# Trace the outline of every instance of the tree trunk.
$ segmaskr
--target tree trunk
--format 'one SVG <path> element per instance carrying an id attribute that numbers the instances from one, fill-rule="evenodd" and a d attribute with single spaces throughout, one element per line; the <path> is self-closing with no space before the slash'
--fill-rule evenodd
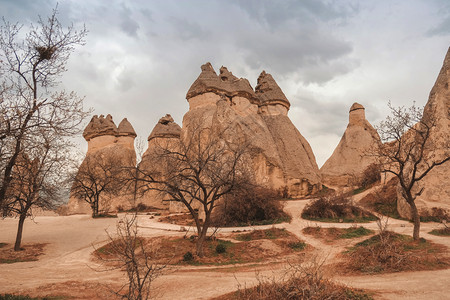
<path id="1" fill-rule="evenodd" d="M 409 202 L 411 208 L 411 212 L 413 220 L 414 225 L 413 234 L 413 238 L 416 242 L 417 241 L 419 240 L 420 230 L 420 216 L 417 208 L 414 201 L 410 201 L 412 202 Z"/>
<path id="2" fill-rule="evenodd" d="M 15 242 L 14 251 L 18 251 L 22 249 L 20 247 L 21 245 L 22 235 L 24 222 L 26 218 L 26 214 L 21 214 L 19 218 L 18 229 Z"/>
<path id="3" fill-rule="evenodd" d="M 199 257 L 203 257 L 204 255 L 203 246 L 205 239 L 206 235 L 203 231 L 205 230 L 202 230 L 202 232 L 199 236 L 197 240 L 196 249 L 196 253 Z"/>
<path id="4" fill-rule="evenodd" d="M 204 257 L 203 246 L 205 239 L 206 241 L 207 231 L 209 227 L 210 219 L 210 212 L 207 211 L 205 215 L 205 219 L 203 225 L 201 229 L 201 235 L 200 233 L 197 242 L 197 255 L 200 257 Z"/>

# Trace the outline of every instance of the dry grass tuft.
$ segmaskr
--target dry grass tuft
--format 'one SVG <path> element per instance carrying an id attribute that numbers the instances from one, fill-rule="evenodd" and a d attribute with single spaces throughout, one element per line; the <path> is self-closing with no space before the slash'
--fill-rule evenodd
<path id="1" fill-rule="evenodd" d="M 3 247 L 0 247 L 0 264 L 8 264 L 22 262 L 37 261 L 40 256 L 44 254 L 44 249 L 47 244 L 43 243 L 26 244 L 22 245 L 21 251 L 14 251 L 13 245 L 6 244 L 2 243 Z"/>
<path id="2" fill-rule="evenodd" d="M 325 278 L 323 274 L 323 268 L 324 260 L 321 261 L 315 258 L 305 263 L 292 265 L 285 271 L 285 275 L 279 279 L 272 277 L 265 277 L 257 274 L 258 285 L 250 288 L 243 288 L 239 286 L 237 291 L 223 295 L 213 299 L 218 300 L 236 299 L 241 300 L 267 300 L 290 299 L 372 299 L 372 297 L 363 291 L 358 289 L 354 289 L 335 283 L 329 279 Z"/>
<path id="3" fill-rule="evenodd" d="M 423 270 L 444 269 L 450 267 L 450 261 L 445 247 L 433 243 L 422 239 L 415 241 L 409 236 L 403 235 L 388 231 L 385 231 L 355 245 L 343 254 L 345 262 L 342 266 L 346 273 L 383 273 L 405 271 L 416 271 Z"/>
<path id="4" fill-rule="evenodd" d="M 349 198 L 342 195 L 333 195 L 335 196 L 322 197 L 309 203 L 302 212 L 302 218 L 310 220 L 326 222 L 368 222 L 377 220 L 377 218 L 371 213 L 359 207 L 353 205 Z"/>

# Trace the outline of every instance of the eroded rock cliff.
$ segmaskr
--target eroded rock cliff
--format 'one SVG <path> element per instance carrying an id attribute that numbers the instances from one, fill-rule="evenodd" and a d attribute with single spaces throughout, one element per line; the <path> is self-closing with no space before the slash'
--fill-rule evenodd
<path id="1" fill-rule="evenodd" d="M 121 121 L 117 128 L 110 114 L 105 117 L 102 115 L 98 116 L 94 115 L 82 134 L 88 143 L 88 149 L 86 156 L 79 169 L 86 170 L 86 165 L 99 163 L 101 165 L 109 164 L 112 160 L 115 166 L 120 167 L 134 167 L 136 163 L 136 155 L 134 147 L 134 141 L 136 134 L 132 126 L 126 118 Z M 131 206 L 130 200 L 132 197 L 130 191 L 124 189 L 114 196 L 105 195 L 100 199 L 99 207 L 102 212 L 112 211 L 116 211 L 119 206 L 126 208 Z M 78 199 L 71 195 L 68 205 L 68 212 L 72 214 L 75 213 L 92 213 L 91 209 L 88 203 L 82 199 Z"/>
<path id="2" fill-rule="evenodd" d="M 371 164 L 376 163 L 376 157 L 370 155 L 375 149 L 381 145 L 380 137 L 377 132 L 365 118 L 365 109 L 360 103 L 354 103 L 351 107 L 349 113 L 349 123 L 338 145 L 329 159 L 324 164 L 320 170 L 323 182 L 327 186 L 340 188 L 356 186 L 361 178 L 364 172 Z"/>
<path id="3" fill-rule="evenodd" d="M 429 98 L 424 110 L 423 121 L 428 124 L 434 124 L 429 137 L 429 144 L 426 155 L 434 160 L 438 161 L 450 155 L 450 91 L 449 87 L 450 81 L 450 47 L 444 59 L 442 67 L 435 83 L 430 93 Z M 436 207 L 445 209 L 450 211 L 450 161 L 442 165 L 436 167 L 417 185 L 417 190 L 423 189 L 422 194 L 416 198 L 416 204 L 420 212 L 422 210 L 422 215 L 431 213 L 432 208 Z M 398 199 L 398 209 L 400 216 L 409 218 L 410 214 L 410 210 L 409 206 L 399 192 Z"/>

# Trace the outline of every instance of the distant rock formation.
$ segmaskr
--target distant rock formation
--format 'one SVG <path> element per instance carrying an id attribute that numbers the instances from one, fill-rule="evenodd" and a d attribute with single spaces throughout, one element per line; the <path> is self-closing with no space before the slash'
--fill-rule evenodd
<path id="1" fill-rule="evenodd" d="M 376 162 L 376 158 L 368 154 L 381 145 L 381 141 L 377 132 L 365 118 L 365 107 L 358 103 L 354 103 L 351 107 L 349 113 L 349 123 L 338 145 L 329 159 L 324 164 L 320 170 L 323 182 L 327 186 L 340 188 L 345 187 L 351 187 L 357 185 L 357 181 L 361 178 L 365 170 L 372 164 Z"/>
<path id="2" fill-rule="evenodd" d="M 183 134 L 189 135 L 194 123 L 201 118 L 207 127 L 215 126 L 227 131 L 230 136 L 239 136 L 248 139 L 251 156 L 251 165 L 253 169 L 256 183 L 275 189 L 287 188 L 290 195 L 295 196 L 304 196 L 317 191 L 321 187 L 319 171 L 310 146 L 287 116 L 290 104 L 286 97 L 270 74 L 263 71 L 259 77 L 255 93 L 247 79 L 239 79 L 222 66 L 218 76 L 209 62 L 201 67 L 202 71 L 189 90 L 186 96 L 189 106 L 189 110 L 183 118 Z"/>
<path id="3" fill-rule="evenodd" d="M 160 154 L 162 149 L 168 149 L 175 150 L 179 141 L 182 129 L 173 119 L 170 114 L 167 114 L 160 119 L 148 137 L 148 147 L 145 153 L 143 154 L 142 159 L 138 167 L 145 172 L 150 170 L 152 174 L 160 174 L 160 176 L 164 176 L 165 170 L 161 169 L 160 158 L 161 160 Z M 163 209 L 168 209 L 173 212 L 182 211 L 182 208 L 177 203 L 164 200 L 167 200 L 165 196 L 160 194 L 156 191 L 149 190 L 145 195 L 138 195 L 137 203 L 142 203 L 148 206 Z"/>
<path id="4" fill-rule="evenodd" d="M 107 114 L 106 118 L 102 115 L 98 116 L 94 115 L 84 131 L 83 136 L 88 143 L 88 150 L 85 158 L 79 169 L 85 168 L 86 163 L 100 160 L 104 160 L 112 158 L 116 161 L 118 166 L 123 166 L 134 167 L 136 163 L 136 155 L 134 147 L 134 140 L 136 136 L 135 130 L 126 118 L 121 121 L 117 128 L 111 115 Z M 100 210 L 106 211 L 109 210 L 116 211 L 118 206 L 126 207 L 131 205 L 124 195 L 120 195 L 117 197 L 101 199 Z M 91 213 L 91 209 L 87 202 L 75 198 L 72 195 L 68 204 L 68 212 L 72 214 L 75 213 Z M 124 190 L 122 194 L 126 194 Z"/>
<path id="5" fill-rule="evenodd" d="M 174 121 L 170 114 L 166 114 L 165 116 L 161 118 L 152 131 L 148 138 L 149 142 L 154 139 L 160 138 L 164 139 L 169 138 L 180 138 L 181 131 L 181 127 L 177 124 Z M 150 144 L 149 146 L 149 150 L 151 148 Z"/>
<path id="6" fill-rule="evenodd" d="M 429 140 L 430 144 L 429 151 L 425 155 L 434 157 L 438 160 L 450 155 L 450 91 L 449 87 L 450 83 L 450 48 L 449 48 L 444 60 L 442 67 L 435 83 L 430 93 L 428 101 L 425 107 L 423 117 L 424 121 L 428 123 L 431 121 L 435 123 L 435 127 L 431 131 Z M 450 161 L 445 164 L 434 168 L 418 185 L 418 189 L 424 188 L 423 192 L 415 201 L 420 212 L 427 214 L 434 207 L 442 208 L 450 211 Z M 410 208 L 399 192 L 398 199 L 398 209 L 399 213 L 402 217 L 409 218 L 410 214 Z"/>

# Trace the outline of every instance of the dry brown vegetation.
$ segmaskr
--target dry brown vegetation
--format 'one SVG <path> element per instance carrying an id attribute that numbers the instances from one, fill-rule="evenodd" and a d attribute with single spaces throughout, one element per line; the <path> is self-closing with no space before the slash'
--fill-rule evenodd
<path id="1" fill-rule="evenodd" d="M 23 244 L 20 251 L 14 251 L 13 245 L 5 244 L 0 242 L 0 264 L 7 264 L 21 262 L 33 261 L 37 261 L 40 256 L 44 254 L 44 249 L 46 245 L 45 243 L 41 243 L 27 244 Z"/>
<path id="2" fill-rule="evenodd" d="M 425 210 L 421 210 L 420 213 L 420 221 L 423 222 L 450 222 L 450 213 L 449 211 L 442 208 L 434 207 L 430 208 L 432 209 Z"/>
<path id="3" fill-rule="evenodd" d="M 362 188 L 367 188 L 380 181 L 381 179 L 381 170 L 380 165 L 374 163 L 370 165 L 364 170 L 364 171 L 360 179 L 359 178 L 359 183 L 358 185 Z"/>
<path id="4" fill-rule="evenodd" d="M 368 222 L 377 220 L 377 218 L 371 213 L 358 206 L 354 206 L 349 198 L 342 195 L 334 195 L 327 197 L 322 197 L 309 203 L 302 212 L 301 216 L 305 219 L 324 222 Z"/>
<path id="5" fill-rule="evenodd" d="M 316 238 L 323 240 L 327 243 L 331 244 L 335 242 L 336 240 L 341 239 L 349 239 L 369 235 L 374 233 L 373 231 L 365 228 L 361 226 L 358 227 L 354 226 L 347 228 L 338 228 L 334 227 L 328 228 L 323 228 L 319 226 L 313 227 L 306 227 L 301 231 L 306 234 L 311 235 Z"/>
<path id="6" fill-rule="evenodd" d="M 181 213 L 179 214 L 173 214 L 165 216 L 160 217 L 157 221 L 168 223 L 180 225 L 191 226 L 195 226 L 195 222 L 190 213 Z"/>
<path id="7" fill-rule="evenodd" d="M 212 300 L 227 300 L 231 299 L 248 300 L 267 300 L 290 299 L 362 299 L 373 299 L 370 295 L 359 289 L 350 288 L 336 283 L 324 277 L 322 269 L 324 263 L 314 259 L 302 264 L 290 265 L 290 268 L 286 270 L 285 275 L 278 279 L 274 277 L 265 277 L 257 275 L 258 283 L 256 286 L 249 288 L 239 286 L 237 291 L 214 298 Z"/>
<path id="8" fill-rule="evenodd" d="M 447 247 L 435 244 L 429 241 L 422 239 L 415 241 L 409 236 L 403 235 L 388 231 L 385 231 L 380 234 L 374 236 L 362 242 L 358 243 L 342 254 L 345 262 L 339 266 L 344 273 L 368 274 L 373 273 L 383 273 L 405 271 L 416 271 L 425 270 L 444 269 L 450 267 L 450 259 L 448 255 Z"/>
<path id="9" fill-rule="evenodd" d="M 306 249 L 306 244 L 287 231 L 282 229 L 271 229 L 267 230 L 254 231 L 250 233 L 236 233 L 231 235 L 228 240 L 222 239 L 208 239 L 205 244 L 205 253 L 204 257 L 195 256 L 195 236 L 189 237 L 160 237 L 147 239 L 141 238 L 138 242 L 143 244 L 145 248 L 152 248 L 154 261 L 163 263 L 189 265 L 221 265 L 256 262 L 263 262 L 269 258 L 274 258 L 295 254 Z M 111 243 L 110 243 L 94 251 L 94 256 L 107 260 L 112 258 Z"/>
<path id="10" fill-rule="evenodd" d="M 428 233 L 435 235 L 440 236 L 450 236 L 450 227 L 443 227 L 445 228 L 435 229 Z"/>
<path id="11" fill-rule="evenodd" d="M 374 191 L 369 193 L 361 199 L 360 203 L 364 206 L 381 214 L 393 218 L 400 219 L 397 209 L 397 190 L 398 178 L 394 177 L 391 179 L 379 189 L 374 190 Z"/>
<path id="12" fill-rule="evenodd" d="M 219 227 L 230 226 L 237 226 L 260 225 L 279 223 L 289 221 L 291 217 L 283 211 L 283 203 L 279 201 L 280 197 L 280 193 L 270 189 L 259 187 L 255 187 L 234 192 L 226 196 L 224 200 L 218 205 L 213 214 L 212 219 L 214 225 Z"/>
<path id="13" fill-rule="evenodd" d="M 112 291 L 113 286 L 94 282 L 83 281 L 83 282 L 71 280 L 72 281 L 68 281 L 48 284 L 42 285 L 36 288 L 27 291 L 27 294 L 40 298 L 33 298 L 29 299 L 50 300 L 63 300 L 68 299 L 87 300 L 114 299 L 115 295 Z"/>

